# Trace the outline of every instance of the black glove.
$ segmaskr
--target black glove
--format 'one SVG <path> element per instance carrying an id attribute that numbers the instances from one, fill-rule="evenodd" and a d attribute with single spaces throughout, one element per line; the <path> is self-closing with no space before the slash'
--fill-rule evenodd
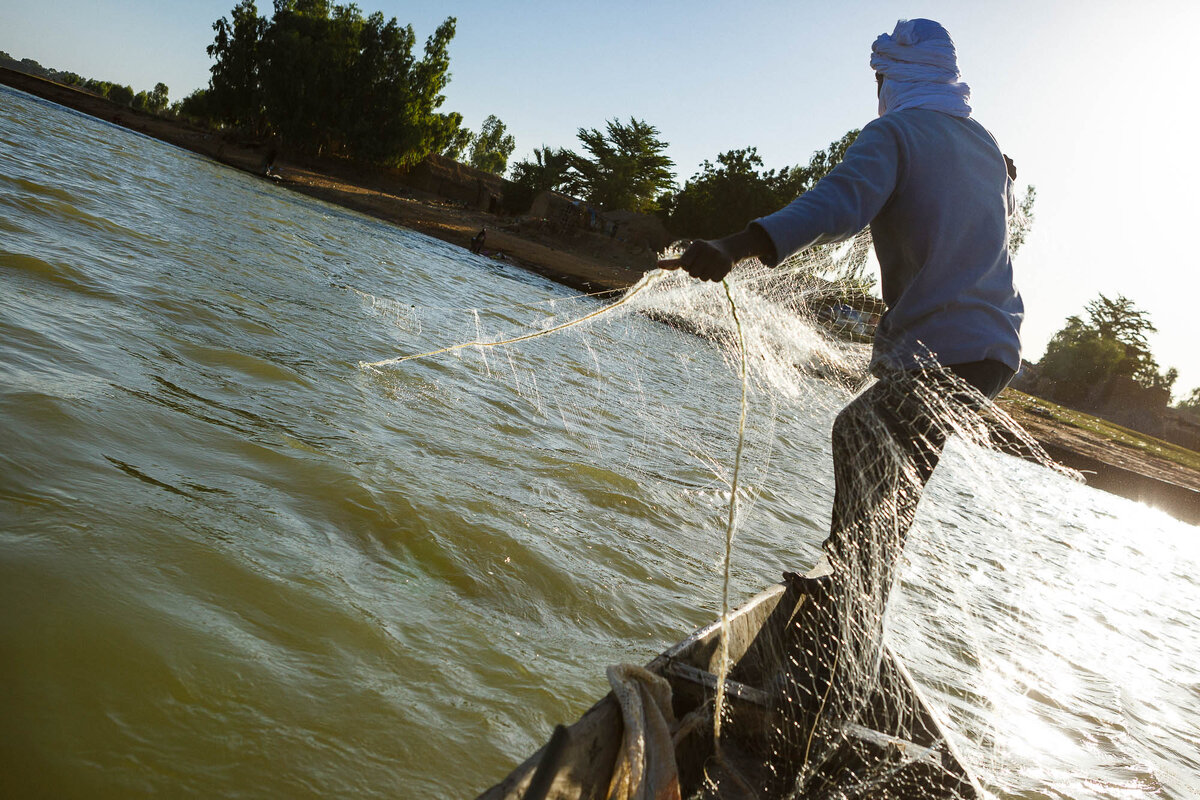
<path id="1" fill-rule="evenodd" d="M 723 280 L 737 262 L 750 257 L 768 258 L 767 263 L 775 263 L 774 245 L 762 228 L 752 224 L 740 233 L 714 240 L 694 240 L 680 257 L 660 261 L 658 267 L 664 269 L 684 268 L 692 277 L 716 282 Z"/>
<path id="2" fill-rule="evenodd" d="M 697 240 L 692 242 L 678 260 L 678 265 L 695 278 L 717 282 L 721 281 L 731 270 L 735 261 L 734 255 L 722 246 L 722 240 Z"/>

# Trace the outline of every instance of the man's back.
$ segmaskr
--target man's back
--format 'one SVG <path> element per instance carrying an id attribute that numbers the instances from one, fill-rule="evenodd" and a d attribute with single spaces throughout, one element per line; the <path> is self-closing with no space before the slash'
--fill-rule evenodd
<path id="1" fill-rule="evenodd" d="M 895 368 L 910 367 L 909 355 L 931 355 L 944 365 L 987 359 L 999 360 L 1015 370 L 1019 367 L 1019 328 L 1024 309 L 1015 288 L 1007 245 L 1007 220 L 1012 206 L 1012 188 L 1004 158 L 993 137 L 976 120 L 928 110 L 914 109 L 887 114 L 868 125 L 859 139 L 869 148 L 876 137 L 891 141 L 874 145 L 896 155 L 896 169 L 893 190 L 870 223 L 880 264 L 882 296 L 889 308 L 877 334 L 875 364 Z"/>
<path id="2" fill-rule="evenodd" d="M 1011 262 L 1007 250 L 1007 218 L 1013 194 L 1004 159 L 993 137 L 974 120 L 929 110 L 913 109 L 887 114 L 869 123 L 846 153 L 843 161 L 812 189 L 778 212 L 756 221 L 770 236 L 780 259 L 811 245 L 846 240 L 870 223 L 880 264 L 882 295 L 889 308 L 878 329 L 872 363 L 874 371 L 913 368 L 932 357 L 944 365 L 995 358 L 1015 370 L 1019 367 L 1019 328 L 1024 308 L 1013 286 Z"/>

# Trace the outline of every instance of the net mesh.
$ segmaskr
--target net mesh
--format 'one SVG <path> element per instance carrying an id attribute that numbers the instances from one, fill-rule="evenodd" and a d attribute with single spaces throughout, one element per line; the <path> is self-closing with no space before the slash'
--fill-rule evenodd
<path id="1" fill-rule="evenodd" d="M 937 717 L 914 689 L 912 680 L 887 646 L 887 609 L 924 488 L 948 440 L 968 449 L 1004 450 L 1063 472 L 1021 428 L 960 377 L 929 358 L 924 369 L 874 382 L 867 373 L 870 306 L 858 301 L 870 267 L 870 233 L 864 233 L 844 245 L 814 248 L 773 269 L 745 262 L 722 284 L 700 283 L 682 272 L 655 271 L 599 308 L 590 295 L 516 306 L 434 310 L 363 295 L 373 310 L 392 319 L 399 339 L 433 344 L 421 357 L 473 359 L 484 377 L 513 386 L 544 419 L 588 440 L 595 458 L 623 458 L 627 469 L 651 476 L 655 448 L 678 449 L 707 471 L 710 488 L 721 494 L 727 507 L 725 577 L 738 547 L 735 532 L 754 514 L 759 496 L 789 491 L 773 483 L 777 419 L 802 417 L 824 426 L 835 411 L 832 441 L 836 482 L 831 535 L 824 545 L 820 572 L 798 580 L 804 601 L 777 634 L 758 643 L 753 663 L 720 663 L 711 750 L 695 780 L 682 780 L 684 794 L 698 797 L 929 798 L 980 796 Z M 674 331 L 675 374 L 664 378 L 637 364 L 615 379 L 608 353 L 646 346 L 634 327 L 617 324 L 631 314 L 665 323 Z M 694 425 L 687 402 L 663 400 L 659 379 L 690 388 L 696 403 L 717 392 L 741 411 L 725 415 L 727 430 Z M 552 334 L 571 337 L 578 354 L 572 374 L 513 356 L 527 341 Z M 585 421 L 598 410 L 629 425 L 653 418 L 637 442 L 643 455 L 612 453 Z M 731 381 L 694 371 L 695 349 L 715 347 L 729 368 Z M 568 383 L 584 383 L 593 403 L 582 409 L 558 402 Z M 395 369 L 411 355 L 361 365 L 371 371 Z M 750 690 L 730 699 L 724 691 L 728 679 Z"/>

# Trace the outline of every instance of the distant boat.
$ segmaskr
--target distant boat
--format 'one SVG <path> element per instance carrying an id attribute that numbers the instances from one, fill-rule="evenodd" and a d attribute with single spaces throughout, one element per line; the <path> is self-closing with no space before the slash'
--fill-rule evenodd
<path id="1" fill-rule="evenodd" d="M 719 657 L 720 621 L 705 626 L 654 659 L 644 668 L 670 685 L 669 739 L 661 738 L 657 754 L 652 747 L 633 759 L 645 758 L 661 778 L 646 797 L 673 797 L 675 781 L 683 798 L 860 798 L 904 800 L 983 797 L 981 789 L 944 733 L 944 729 L 896 655 L 885 645 L 876 689 L 852 723 L 822 718 L 812 700 L 829 681 L 826 665 L 835 635 L 822 582 L 810 576 L 790 575 L 730 614 L 729 652 L 732 664 L 725 690 L 727 709 L 720 738 L 720 759 L 714 751 L 713 713 Z M 620 755 L 628 752 L 620 703 L 611 691 L 570 727 L 559 725 L 547 743 L 478 800 L 604 800 Z M 662 750 L 673 750 L 674 763 L 664 774 Z M 802 791 L 796 792 L 796 775 L 805 774 Z"/>

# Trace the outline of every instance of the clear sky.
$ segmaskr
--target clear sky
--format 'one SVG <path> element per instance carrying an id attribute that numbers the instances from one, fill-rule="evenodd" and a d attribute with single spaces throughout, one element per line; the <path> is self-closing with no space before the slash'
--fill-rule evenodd
<path id="1" fill-rule="evenodd" d="M 453 0 L 412 4 L 391 0 L 360 0 L 360 7 L 412 24 L 422 42 L 447 15 L 458 18 L 445 111 L 459 111 L 473 130 L 491 113 L 500 117 L 517 140 L 516 160 L 540 145 L 577 147 L 577 128 L 603 127 L 605 119 L 637 117 L 659 127 L 682 183 L 702 162 L 730 149 L 756 145 L 768 168 L 807 162 L 810 154 L 874 117 L 876 102 L 868 58 L 871 41 L 901 18 L 928 17 L 943 22 L 956 41 L 963 79 L 971 85 L 975 116 L 992 131 L 1019 168 L 1018 185 L 1033 184 L 1038 192 L 1034 230 L 1015 262 L 1026 305 L 1026 358 L 1039 359 L 1051 335 L 1099 293 L 1126 295 L 1149 314 L 1159 330 L 1150 343 L 1161 366 L 1180 369 L 1177 397 L 1200 385 L 1200 338 L 1197 334 L 1198 253 L 1185 232 L 1200 228 L 1199 79 L 1194 65 L 1200 0 L 1011 0 L 1007 2 L 764 1 L 610 2 L 603 4 Z M 236 0 L 0 0 L 0 50 L 53 67 L 146 89 L 163 80 L 177 100 L 207 83 L 212 22 L 229 12 Z"/>

